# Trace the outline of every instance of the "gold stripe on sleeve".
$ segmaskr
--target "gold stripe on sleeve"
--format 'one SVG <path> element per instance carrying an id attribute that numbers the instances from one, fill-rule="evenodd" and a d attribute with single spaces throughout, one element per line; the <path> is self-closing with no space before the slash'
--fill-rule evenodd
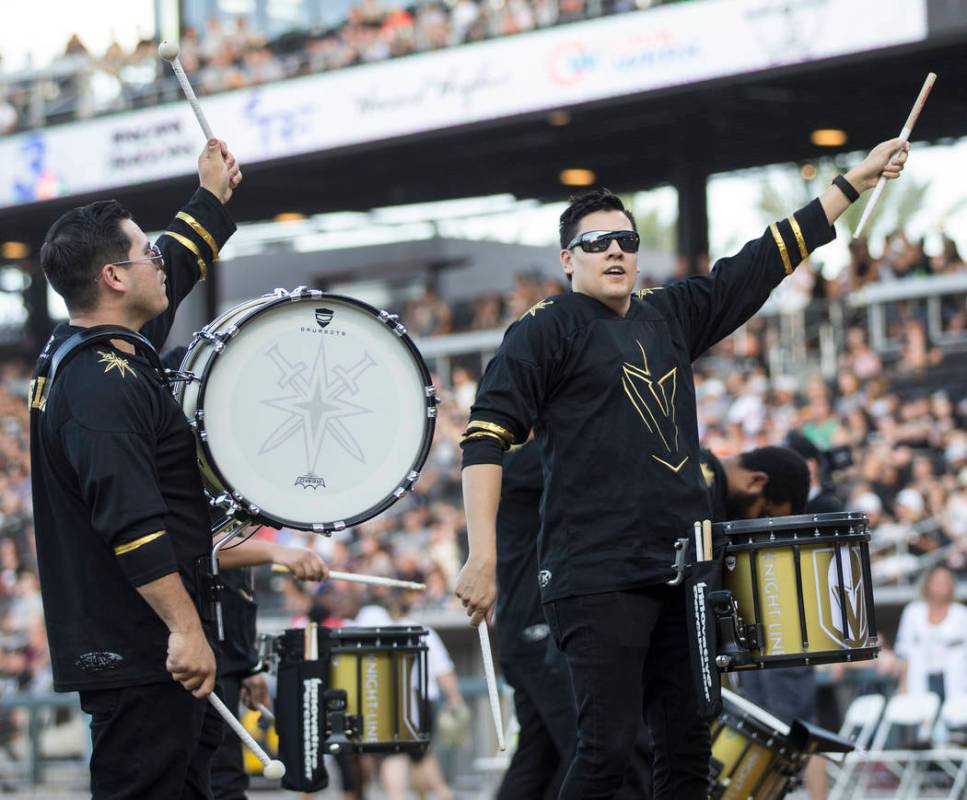
<path id="1" fill-rule="evenodd" d="M 473 431 L 463 435 L 461 441 L 464 442 L 486 438 L 495 440 L 500 445 L 501 449 L 506 451 L 509 447 L 506 441 L 497 434 L 487 431 Z"/>
<path id="2" fill-rule="evenodd" d="M 509 446 L 515 443 L 515 438 L 512 433 L 498 424 L 487 421 L 473 419 L 468 423 L 467 434 L 472 433 L 476 430 L 490 431 L 499 437 Z"/>
<path id="3" fill-rule="evenodd" d="M 776 223 L 772 223 L 769 227 L 778 249 L 787 275 L 791 274 L 793 270 L 789 257 L 786 246 L 781 234 L 778 229 Z"/>
<path id="4" fill-rule="evenodd" d="M 196 258 L 200 273 L 200 280 L 205 280 L 207 273 L 207 266 L 196 244 L 186 237 L 173 231 L 166 230 L 163 235 L 169 236 L 194 254 Z"/>
<path id="5" fill-rule="evenodd" d="M 209 247 L 211 251 L 213 261 L 218 258 L 219 250 L 215 240 L 208 230 L 198 222 L 196 218 L 184 211 L 180 211 L 176 214 L 176 218 L 186 222 L 192 229 L 196 233 L 202 238 Z"/>
<path id="6" fill-rule="evenodd" d="M 127 543 L 114 548 L 115 555 L 118 556 L 128 553 L 137 549 L 166 534 L 165 529 L 146 535 Z"/>
<path id="7" fill-rule="evenodd" d="M 805 260 L 809 254 L 805 244 L 804 237 L 800 226 L 794 215 L 787 218 L 796 239 L 801 257 Z"/>

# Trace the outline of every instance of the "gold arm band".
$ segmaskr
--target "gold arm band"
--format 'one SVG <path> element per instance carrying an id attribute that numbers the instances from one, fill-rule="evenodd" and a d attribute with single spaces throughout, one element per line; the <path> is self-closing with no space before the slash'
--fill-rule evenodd
<path id="1" fill-rule="evenodd" d="M 169 230 L 162 234 L 169 236 L 182 245 L 195 255 L 200 273 L 200 280 L 205 280 L 207 275 L 207 266 L 196 244 L 185 236 Z"/>
<path id="2" fill-rule="evenodd" d="M 212 255 L 212 261 L 217 260 L 219 253 L 219 249 L 214 238 L 205 227 L 200 224 L 193 216 L 183 211 L 179 211 L 176 215 L 176 219 L 180 219 L 188 224 L 194 232 L 200 236 L 210 248 Z"/>
<path id="3" fill-rule="evenodd" d="M 791 274 L 793 270 L 789 257 L 786 246 L 781 234 L 778 229 L 776 223 L 772 223 L 769 227 L 778 249 L 787 275 Z"/>
<path id="4" fill-rule="evenodd" d="M 805 244 L 804 237 L 800 226 L 794 215 L 792 215 L 787 219 L 796 239 L 801 256 L 803 260 L 807 259 L 809 254 Z"/>
<path id="5" fill-rule="evenodd" d="M 467 429 L 468 434 L 478 430 L 489 431 L 498 436 L 505 441 L 508 446 L 515 443 L 515 437 L 511 432 L 499 425 L 488 421 L 478 420 L 470 420 Z"/>
<path id="6" fill-rule="evenodd" d="M 166 534 L 166 530 L 161 530 L 148 534 L 130 542 L 114 548 L 115 555 L 118 556 L 128 553 L 137 549 Z"/>
<path id="7" fill-rule="evenodd" d="M 498 435 L 492 432 L 480 430 L 464 434 L 461 439 L 461 442 L 465 442 L 485 438 L 495 440 L 500 446 L 502 450 L 506 451 L 510 447 L 506 441 Z"/>

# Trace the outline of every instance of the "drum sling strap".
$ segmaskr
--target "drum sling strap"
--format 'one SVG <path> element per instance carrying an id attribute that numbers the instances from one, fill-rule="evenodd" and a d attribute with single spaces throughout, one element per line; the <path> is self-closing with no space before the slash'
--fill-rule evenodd
<path id="1" fill-rule="evenodd" d="M 721 679 L 716 660 L 718 643 L 715 616 L 713 612 L 711 595 L 721 589 L 723 577 L 725 541 L 713 545 L 712 560 L 701 561 L 697 558 L 685 568 L 686 614 L 694 689 L 696 696 L 698 715 L 705 721 L 712 721 L 722 712 Z M 688 552 L 693 552 L 690 544 Z"/>

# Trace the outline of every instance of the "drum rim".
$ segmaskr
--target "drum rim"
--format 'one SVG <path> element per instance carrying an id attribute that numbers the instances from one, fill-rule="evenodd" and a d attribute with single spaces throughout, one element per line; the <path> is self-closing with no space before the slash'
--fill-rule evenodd
<path id="1" fill-rule="evenodd" d="M 744 533 L 764 533 L 830 525 L 847 522 L 862 522 L 865 528 L 868 524 L 868 516 L 864 513 L 852 511 L 812 514 L 807 514 L 717 522 L 712 526 L 716 532 L 725 534 Z"/>
<path id="2" fill-rule="evenodd" d="M 881 649 L 878 643 L 857 648 L 846 648 L 837 650 L 807 651 L 769 656 L 753 655 L 748 664 L 732 665 L 718 668 L 724 672 L 742 672 L 772 668 L 774 669 L 801 666 L 813 666 L 834 663 L 850 663 L 854 661 L 867 661 L 876 659 Z M 878 642 L 878 637 L 872 635 L 869 640 Z M 757 649 L 750 653 L 759 653 Z M 843 656 L 849 654 L 849 659 Z"/>
<path id="3" fill-rule="evenodd" d="M 726 556 L 742 552 L 763 549 L 797 546 L 804 548 L 832 544 L 847 546 L 871 541 L 871 535 L 865 528 L 863 531 L 843 534 L 803 534 L 796 537 L 796 531 L 783 531 L 773 539 L 756 539 L 745 541 L 734 541 L 737 537 L 754 535 L 750 532 L 728 532 L 729 540 L 725 546 L 724 552 Z M 760 536 L 768 531 L 761 531 Z M 774 530 L 767 533 L 776 533 Z"/>
<path id="4" fill-rule="evenodd" d="M 195 430 L 196 440 L 202 448 L 210 469 L 237 506 L 236 518 L 241 515 L 276 528 L 284 527 L 318 533 L 329 533 L 358 525 L 378 515 L 389 508 L 410 491 L 421 473 L 431 448 L 436 422 L 436 395 L 430 372 L 421 354 L 397 316 L 357 299 L 317 289 L 304 289 L 297 291 L 262 295 L 268 302 L 257 305 L 234 323 L 228 337 L 222 340 L 223 347 L 213 347 L 199 380 L 195 414 L 196 424 Z M 278 306 L 304 299 L 320 299 L 324 297 L 355 306 L 389 328 L 406 347 L 424 383 L 424 402 L 426 413 L 421 444 L 416 456 L 395 489 L 381 501 L 367 509 L 348 518 L 314 523 L 287 519 L 268 512 L 254 504 L 232 486 L 215 460 L 204 432 L 204 403 L 208 377 L 218 358 L 246 323 Z M 196 344 L 194 340 L 184 356 L 186 360 Z"/>

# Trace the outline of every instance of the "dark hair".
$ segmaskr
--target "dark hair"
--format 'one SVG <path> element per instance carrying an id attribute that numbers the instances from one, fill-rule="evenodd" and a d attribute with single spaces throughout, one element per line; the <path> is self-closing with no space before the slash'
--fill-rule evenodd
<path id="1" fill-rule="evenodd" d="M 624 206 L 620 198 L 606 188 L 592 190 L 580 195 L 572 196 L 569 200 L 569 205 L 560 216 L 559 223 L 560 246 L 562 250 L 566 248 L 575 235 L 580 220 L 589 214 L 599 211 L 619 211 L 624 213 L 628 219 L 633 230 L 637 231 L 634 217 Z"/>
<path id="2" fill-rule="evenodd" d="M 807 502 L 810 482 L 808 467 L 802 455 L 787 447 L 769 446 L 741 453 L 738 460 L 742 467 L 748 470 L 766 473 L 769 478 L 762 495 L 768 500 L 776 503 L 791 502 L 791 514 L 802 513 Z"/>
<path id="3" fill-rule="evenodd" d="M 49 229 L 40 253 L 40 262 L 48 281 L 57 293 L 61 295 L 70 311 L 90 311 L 97 305 L 96 279 L 103 264 L 126 260 L 131 242 L 120 226 L 122 220 L 131 218 L 131 214 L 115 200 L 106 200 L 70 210 L 58 219 Z"/>

